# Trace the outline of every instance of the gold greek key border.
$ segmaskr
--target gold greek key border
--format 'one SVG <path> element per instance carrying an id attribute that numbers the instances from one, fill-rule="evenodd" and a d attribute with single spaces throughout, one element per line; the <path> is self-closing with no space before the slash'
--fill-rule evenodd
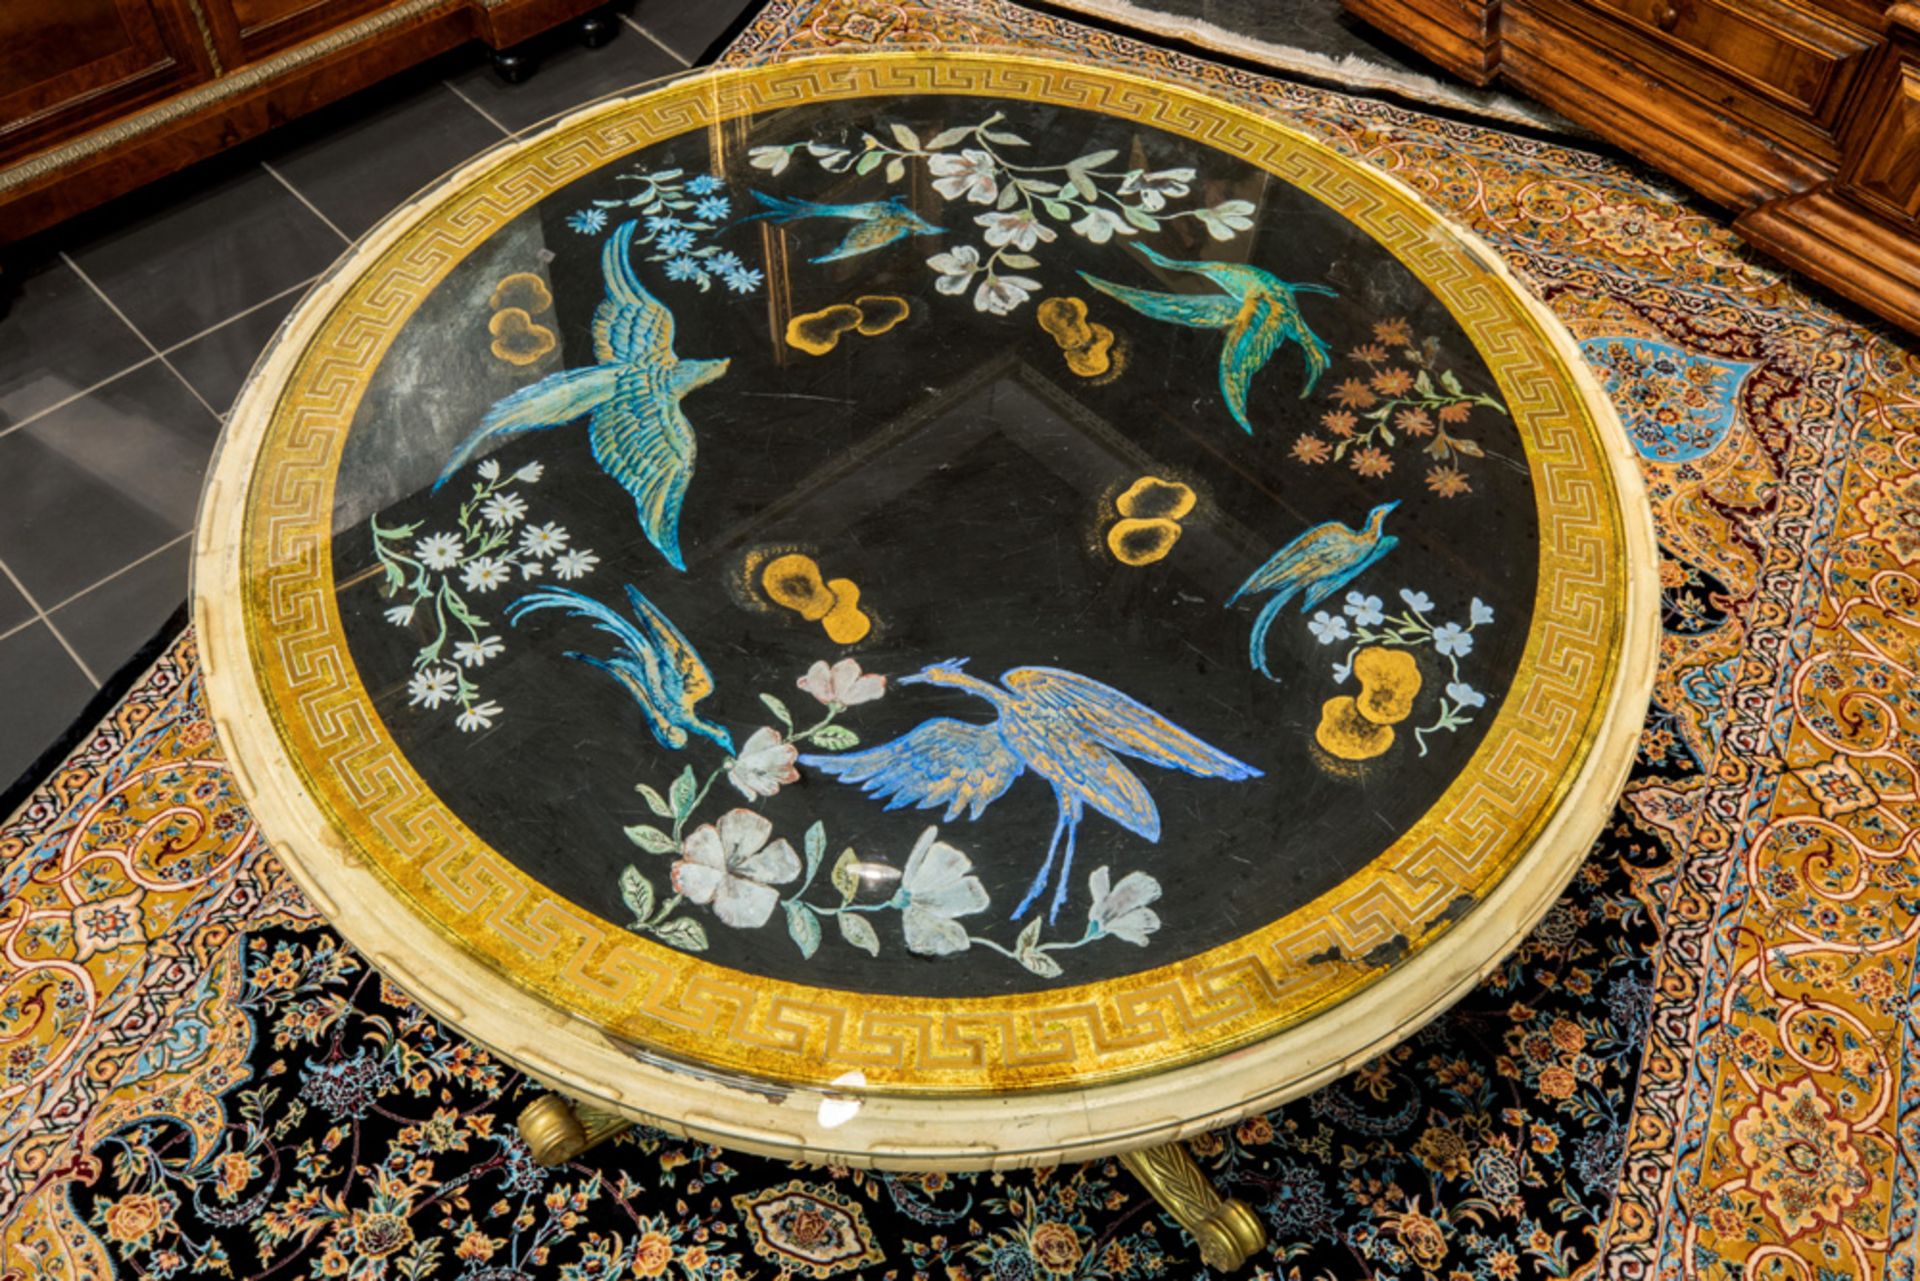
<path id="1" fill-rule="evenodd" d="M 921 54 L 815 59 L 693 78 L 635 99 L 602 105 L 500 154 L 498 162 L 409 212 L 410 226 L 346 266 L 357 273 L 274 394 L 247 398 L 273 407 L 247 488 L 242 564 L 248 643 L 265 706 L 305 788 L 335 829 L 296 860 L 338 858 L 373 869 L 415 916 L 459 945 L 487 971 L 648 1050 L 763 1079 L 818 1085 L 858 1068 L 872 1085 L 903 1094 L 990 1094 L 1080 1086 L 1189 1063 L 1268 1037 L 1351 997 L 1385 972 L 1352 959 L 1316 963 L 1314 956 L 1358 957 L 1401 937 L 1410 960 L 1447 929 L 1458 896 L 1484 897 L 1530 851 L 1571 871 L 1585 848 L 1530 849 L 1583 770 L 1620 676 L 1628 567 L 1616 484 L 1584 385 L 1524 299 L 1407 192 L 1309 138 L 1188 90 L 1071 64 L 1001 56 Z M 367 378 L 414 307 L 466 253 L 555 188 L 643 146 L 741 115 L 809 102 L 926 93 L 997 96 L 1087 109 L 1157 127 L 1246 160 L 1325 201 L 1394 252 L 1450 308 L 1493 369 L 1528 450 L 1543 541 L 1534 624 L 1514 682 L 1479 753 L 1427 816 L 1361 873 L 1285 919 L 1199 956 L 1121 979 L 1022 996 L 941 1001 L 859 995 L 744 975 L 653 944 L 555 897 L 477 838 L 423 785 L 381 724 L 347 652 L 332 593 L 330 534 L 334 468 Z M 354 939 L 354 909 L 347 904 L 337 923 Z"/>

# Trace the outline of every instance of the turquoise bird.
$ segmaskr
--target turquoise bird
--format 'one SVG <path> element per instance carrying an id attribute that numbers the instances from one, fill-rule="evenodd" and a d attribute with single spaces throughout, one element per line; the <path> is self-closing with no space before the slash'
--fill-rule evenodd
<path id="1" fill-rule="evenodd" d="M 782 224 L 813 218 L 831 218 L 853 221 L 856 225 L 849 229 L 837 249 L 808 261 L 816 264 L 854 257 L 883 247 L 908 236 L 941 234 L 943 229 L 924 220 L 896 196 L 883 201 L 854 204 L 821 204 L 805 200 L 771 196 L 755 190 L 751 193 L 766 211 L 741 220 L 768 219 Z"/>
<path id="2" fill-rule="evenodd" d="M 433 488 L 436 492 L 481 449 L 502 437 L 560 426 L 588 416 L 590 445 L 597 463 L 633 496 L 645 536 L 675 569 L 685 570 L 679 542 L 679 518 L 694 466 L 697 442 L 679 403 L 688 392 L 722 377 L 730 360 L 682 360 L 673 352 L 674 320 L 671 312 L 642 285 L 628 259 L 635 224 L 629 220 L 609 235 L 601 255 L 607 293 L 593 315 L 592 332 L 596 365 L 559 371 L 497 401 L 471 435 L 453 452 Z"/>
<path id="3" fill-rule="evenodd" d="M 1138 249 L 1152 262 L 1166 269 L 1204 274 L 1221 292 L 1214 294 L 1167 294 L 1124 286 L 1080 272 L 1088 284 L 1150 318 L 1202 329 L 1227 330 L 1219 371 L 1219 386 L 1233 419 L 1250 435 L 1253 430 L 1245 411 L 1251 377 L 1265 366 L 1274 352 L 1288 340 L 1298 342 L 1305 357 L 1309 377 L 1300 395 L 1307 396 L 1331 362 L 1326 344 L 1308 327 L 1295 295 L 1304 293 L 1338 297 L 1337 290 L 1314 284 L 1290 284 L 1263 270 L 1244 264 L 1172 260 L 1141 244 Z"/>
<path id="4" fill-rule="evenodd" d="M 576 617 L 593 620 L 597 628 L 621 642 L 610 659 L 572 651 L 565 655 L 606 671 L 625 688 L 644 713 L 656 741 L 672 751 L 684 747 L 692 734 L 709 739 L 731 755 L 735 751 L 727 729 L 699 717 L 694 708 L 715 689 L 713 678 L 697 652 L 665 615 L 631 584 L 625 590 L 635 618 L 632 622 L 584 594 L 565 588 L 547 588 L 518 597 L 507 609 L 509 621 L 516 625 L 530 613 L 544 609 L 561 609 Z"/>
<path id="5" fill-rule="evenodd" d="M 998 715 L 992 723 L 976 724 L 944 718 L 930 719 L 897 739 L 863 751 L 831 755 L 803 754 L 801 761 L 890 802 L 885 808 L 946 806 L 945 822 L 965 811 L 975 820 L 1027 770 L 1052 785 L 1058 817 L 1043 865 L 1011 918 L 1019 921 L 1047 886 L 1064 836 L 1065 853 L 1047 918 L 1055 920 L 1068 894 L 1078 824 L 1088 807 L 1156 844 L 1161 832 L 1161 817 L 1143 782 L 1118 759 L 1126 756 L 1201 777 L 1241 780 L 1259 777 L 1262 772 L 1213 747 L 1122 692 L 1081 675 L 1046 667 L 1021 667 L 1002 673 L 998 685 L 963 672 L 964 658 L 932 664 L 896 684 L 922 683 L 958 689 L 990 703 Z"/>
<path id="6" fill-rule="evenodd" d="M 1274 593 L 1257 616 L 1250 638 L 1250 658 L 1253 667 L 1270 680 L 1279 681 L 1267 667 L 1265 639 L 1282 606 L 1296 594 L 1304 593 L 1300 612 L 1305 613 L 1345 586 L 1399 544 L 1396 536 L 1383 533 L 1385 517 L 1398 506 L 1398 499 L 1373 507 L 1360 531 L 1333 520 L 1314 526 L 1291 541 L 1254 572 L 1225 603 L 1230 608 L 1244 596 L 1270 591 Z"/>

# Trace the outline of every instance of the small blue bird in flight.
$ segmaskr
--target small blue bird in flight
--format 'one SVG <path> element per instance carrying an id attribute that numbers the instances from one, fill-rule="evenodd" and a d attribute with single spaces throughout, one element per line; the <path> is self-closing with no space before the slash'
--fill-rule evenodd
<path id="1" fill-rule="evenodd" d="M 1383 533 L 1384 518 L 1398 506 L 1398 499 L 1373 507 L 1360 531 L 1333 520 L 1316 525 L 1289 542 L 1254 572 L 1225 603 L 1230 608 L 1244 596 L 1274 592 L 1256 618 L 1250 638 L 1250 658 L 1253 667 L 1270 680 L 1279 681 L 1266 665 L 1266 637 L 1282 606 L 1296 594 L 1304 593 L 1300 609 L 1303 614 L 1339 590 L 1398 545 L 1398 537 Z"/>
<path id="2" fill-rule="evenodd" d="M 722 377 L 730 360 L 682 360 L 673 351 L 674 323 L 672 313 L 641 284 L 628 259 L 635 223 L 627 221 L 608 237 L 601 256 L 607 294 L 594 313 L 592 331 L 596 365 L 556 372 L 495 402 L 474 432 L 452 454 L 433 488 L 436 492 L 483 447 L 504 436 L 560 426 L 589 415 L 589 440 L 597 463 L 633 496 L 642 530 L 673 568 L 685 570 L 677 527 L 694 466 L 697 442 L 679 403 L 688 392 Z"/>
<path id="3" fill-rule="evenodd" d="M 1053 786 L 1058 815 L 1045 861 L 1011 918 L 1019 921 L 1047 886 L 1064 836 L 1065 851 L 1047 919 L 1055 920 L 1068 894 L 1078 824 L 1089 807 L 1150 842 L 1159 841 L 1161 817 L 1143 782 L 1118 759 L 1122 755 L 1201 777 L 1242 780 L 1261 776 L 1260 771 L 1216 749 L 1129 696 L 1090 678 L 1050 667 L 1022 667 L 1003 672 L 997 685 L 963 672 L 964 658 L 938 662 L 896 682 L 901 685 L 922 683 L 959 689 L 989 702 L 998 714 L 995 721 L 981 725 L 944 718 L 930 719 L 897 739 L 862 751 L 831 755 L 803 754 L 801 761 L 890 802 L 886 808 L 947 806 L 943 821 L 952 821 L 964 810 L 975 820 L 1028 769 Z"/>
<path id="4" fill-rule="evenodd" d="M 854 257 L 883 247 L 908 236 L 941 234 L 943 229 L 924 220 L 897 196 L 881 201 L 853 204 L 823 204 L 800 199 L 771 196 L 756 190 L 751 193 L 765 210 L 740 221 L 767 219 L 781 224 L 813 218 L 830 218 L 848 220 L 855 223 L 834 251 L 808 260 L 816 264 Z"/>
<path id="5" fill-rule="evenodd" d="M 1079 272 L 1087 283 L 1148 317 L 1194 328 L 1227 330 L 1219 368 L 1219 386 L 1233 419 L 1250 435 L 1253 430 L 1245 409 L 1251 379 L 1288 339 L 1302 346 L 1309 374 L 1300 396 L 1307 396 L 1331 362 L 1326 344 L 1308 327 L 1295 295 L 1304 293 L 1338 297 L 1337 291 L 1317 284 L 1290 284 L 1263 270 L 1244 264 L 1172 260 L 1144 245 L 1135 245 L 1150 261 L 1166 269 L 1204 274 L 1221 292 L 1216 294 L 1168 294 L 1124 286 Z"/>
<path id="6" fill-rule="evenodd" d="M 519 597 L 507 608 L 508 619 L 516 625 L 530 613 L 544 609 L 561 609 L 575 617 L 593 620 L 597 629 L 615 637 L 620 643 L 609 659 L 569 650 L 566 656 L 604 670 L 617 680 L 644 712 L 653 735 L 663 747 L 678 751 L 694 734 L 709 739 L 731 755 L 735 750 L 728 730 L 698 716 L 694 708 L 715 689 L 713 678 L 697 652 L 665 615 L 631 584 L 625 588 L 635 621 L 630 621 L 585 594 L 563 588 L 545 588 Z"/>

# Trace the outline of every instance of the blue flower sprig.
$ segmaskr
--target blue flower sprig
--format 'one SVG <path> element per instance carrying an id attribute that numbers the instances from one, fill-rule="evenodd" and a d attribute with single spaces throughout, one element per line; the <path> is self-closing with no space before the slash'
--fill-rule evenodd
<path id="1" fill-rule="evenodd" d="M 632 196 L 616 199 L 598 199 L 567 217 L 567 226 L 580 234 L 597 235 L 607 227 L 611 210 L 632 210 L 638 214 L 643 230 L 634 240 L 635 247 L 650 249 L 644 260 L 664 264 L 667 280 L 695 283 L 704 292 L 717 280 L 735 293 L 752 294 L 764 283 L 764 273 L 745 264 L 738 255 L 710 242 L 712 236 L 731 226 L 732 203 L 722 179 L 706 173 L 687 178 L 679 168 L 620 174 L 615 181 L 639 183 L 641 188 Z"/>
<path id="2" fill-rule="evenodd" d="M 1425 592 L 1404 588 L 1398 594 L 1406 609 L 1390 616 L 1381 598 L 1358 591 L 1348 592 L 1340 615 L 1318 610 L 1307 627 L 1322 646 L 1352 640 L 1345 659 L 1332 667 L 1336 682 L 1344 683 L 1350 676 L 1354 658 L 1361 648 L 1371 645 L 1410 648 L 1429 645 L 1448 663 L 1452 679 L 1447 683 L 1435 721 L 1414 731 L 1420 755 L 1427 755 L 1426 734 L 1455 731 L 1473 722 L 1469 710 L 1486 707 L 1488 697 L 1461 677 L 1459 660 L 1473 651 L 1475 629 L 1493 623 L 1495 611 L 1478 597 L 1471 599 L 1467 624 L 1451 622 L 1436 624 L 1429 618 L 1435 604 Z"/>

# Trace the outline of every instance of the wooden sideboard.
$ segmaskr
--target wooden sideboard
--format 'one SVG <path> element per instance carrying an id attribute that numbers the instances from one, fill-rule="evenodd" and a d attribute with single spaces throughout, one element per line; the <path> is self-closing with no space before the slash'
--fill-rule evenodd
<path id="1" fill-rule="evenodd" d="M 561 22 L 601 9 L 608 0 L 5 0 L 0 3 L 0 243 L 12 242 L 472 39 L 503 50 Z"/>
<path id="2" fill-rule="evenodd" d="M 1748 242 L 1910 331 L 1920 334 L 1920 3 L 1879 0 L 1342 0 L 1348 10 L 1477 85 L 1503 81 L 1555 108 L 1735 213 L 1734 227 Z"/>

